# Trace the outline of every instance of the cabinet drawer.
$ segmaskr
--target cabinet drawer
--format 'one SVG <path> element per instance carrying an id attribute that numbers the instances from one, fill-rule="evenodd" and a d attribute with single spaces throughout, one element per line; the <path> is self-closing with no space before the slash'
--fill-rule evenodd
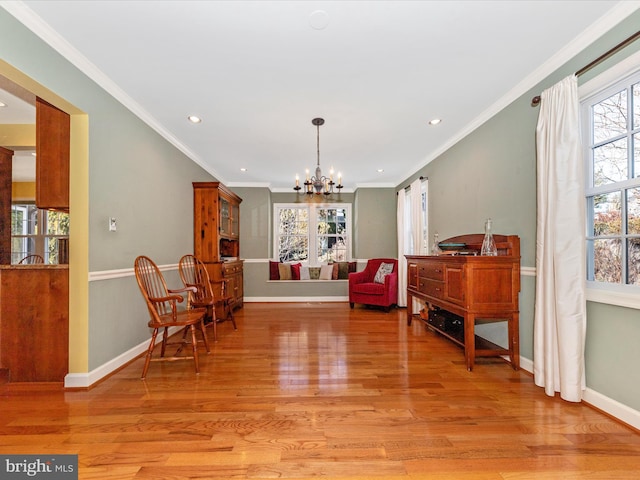
<path id="1" fill-rule="evenodd" d="M 419 292 L 436 298 L 443 298 L 444 292 L 444 282 L 432 280 L 430 279 L 420 278 L 418 288 Z"/>
<path id="2" fill-rule="evenodd" d="M 436 280 L 440 280 L 440 281 L 444 279 L 444 265 L 440 263 L 427 263 L 425 264 L 420 264 L 418 267 L 418 276 L 423 278 Z"/>
<path id="3" fill-rule="evenodd" d="M 222 268 L 224 275 L 229 275 L 237 273 L 242 271 L 242 266 L 237 264 L 229 265 L 225 264 Z"/>

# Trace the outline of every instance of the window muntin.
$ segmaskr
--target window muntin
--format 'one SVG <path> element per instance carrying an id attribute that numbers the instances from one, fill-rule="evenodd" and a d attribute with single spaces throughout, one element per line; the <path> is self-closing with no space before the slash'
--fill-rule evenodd
<path id="1" fill-rule="evenodd" d="M 279 262 L 298 262 L 307 261 L 309 256 L 309 210 L 305 208 L 293 207 L 276 208 L 276 225 L 277 231 L 276 242 Z"/>
<path id="2" fill-rule="evenodd" d="M 588 177 L 586 191 L 587 219 L 587 280 L 602 284 L 625 285 L 640 285 L 640 163 L 640 72 L 591 97 L 582 103 L 583 121 L 588 133 L 584 138 Z"/>
<path id="3" fill-rule="evenodd" d="M 282 262 L 299 262 L 314 266 L 336 261 L 349 261 L 351 254 L 350 229 L 350 205 L 338 204 L 306 205 L 274 204 L 274 230 L 275 234 L 274 249 L 274 257 Z"/>
<path id="4" fill-rule="evenodd" d="M 346 209 L 342 207 L 340 208 L 320 208 L 316 209 L 317 242 L 317 263 L 319 264 L 331 262 L 348 261 L 347 248 L 347 218 Z"/>
<path id="5" fill-rule="evenodd" d="M 27 255 L 36 254 L 42 256 L 47 264 L 59 264 L 58 240 L 62 238 L 68 238 L 69 232 L 69 214 L 60 212 L 39 209 L 33 204 L 12 204 L 11 217 L 11 263 L 16 264 Z M 39 228 L 42 224 L 45 228 Z"/>

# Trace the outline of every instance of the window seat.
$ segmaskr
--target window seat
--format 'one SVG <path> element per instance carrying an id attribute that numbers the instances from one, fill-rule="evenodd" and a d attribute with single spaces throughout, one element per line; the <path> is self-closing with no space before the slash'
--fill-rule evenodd
<path id="1" fill-rule="evenodd" d="M 335 262 L 318 266 L 303 266 L 300 262 L 294 263 L 281 262 L 269 260 L 269 281 L 286 281 L 307 282 L 343 280 L 348 280 L 349 273 L 356 272 L 357 262 Z"/>
<path id="2" fill-rule="evenodd" d="M 340 282 L 344 282 L 344 283 L 348 282 L 348 279 L 325 280 L 315 279 L 303 280 L 299 280 L 295 279 L 297 280 L 267 280 L 267 283 L 317 283 Z"/>

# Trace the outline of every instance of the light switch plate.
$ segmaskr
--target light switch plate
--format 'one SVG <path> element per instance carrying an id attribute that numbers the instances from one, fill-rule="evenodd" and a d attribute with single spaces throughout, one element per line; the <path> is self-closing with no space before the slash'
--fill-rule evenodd
<path id="1" fill-rule="evenodd" d="M 110 217 L 109 220 L 109 231 L 116 231 L 117 229 L 117 223 L 115 218 L 114 217 Z"/>

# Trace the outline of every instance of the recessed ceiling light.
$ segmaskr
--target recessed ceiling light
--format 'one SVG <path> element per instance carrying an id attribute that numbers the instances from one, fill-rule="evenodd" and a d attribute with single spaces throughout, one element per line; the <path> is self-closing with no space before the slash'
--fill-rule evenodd
<path id="1" fill-rule="evenodd" d="M 434 126 L 439 124 L 443 120 L 439 119 L 433 119 L 429 121 L 429 125 L 430 125 Z"/>
<path id="2" fill-rule="evenodd" d="M 187 117 L 189 121 L 196 124 L 201 122 L 202 121 L 200 117 L 193 115 L 191 115 Z"/>
<path id="3" fill-rule="evenodd" d="M 247 170 L 247 168 L 243 167 L 241 168 L 240 169 L 241 172 L 246 172 Z"/>
<path id="4" fill-rule="evenodd" d="M 384 169 L 383 169 L 379 168 L 381 169 L 377 169 L 378 174 L 379 173 L 383 173 L 384 171 Z"/>
<path id="5" fill-rule="evenodd" d="M 312 12 L 309 18 L 309 22 L 311 27 L 316 30 L 321 30 L 325 29 L 328 25 L 330 20 L 329 16 L 327 12 L 323 10 L 317 10 Z"/>
<path id="6" fill-rule="evenodd" d="M 7 106 L 4 102 L 0 101 L 0 107 L 5 107 Z"/>

